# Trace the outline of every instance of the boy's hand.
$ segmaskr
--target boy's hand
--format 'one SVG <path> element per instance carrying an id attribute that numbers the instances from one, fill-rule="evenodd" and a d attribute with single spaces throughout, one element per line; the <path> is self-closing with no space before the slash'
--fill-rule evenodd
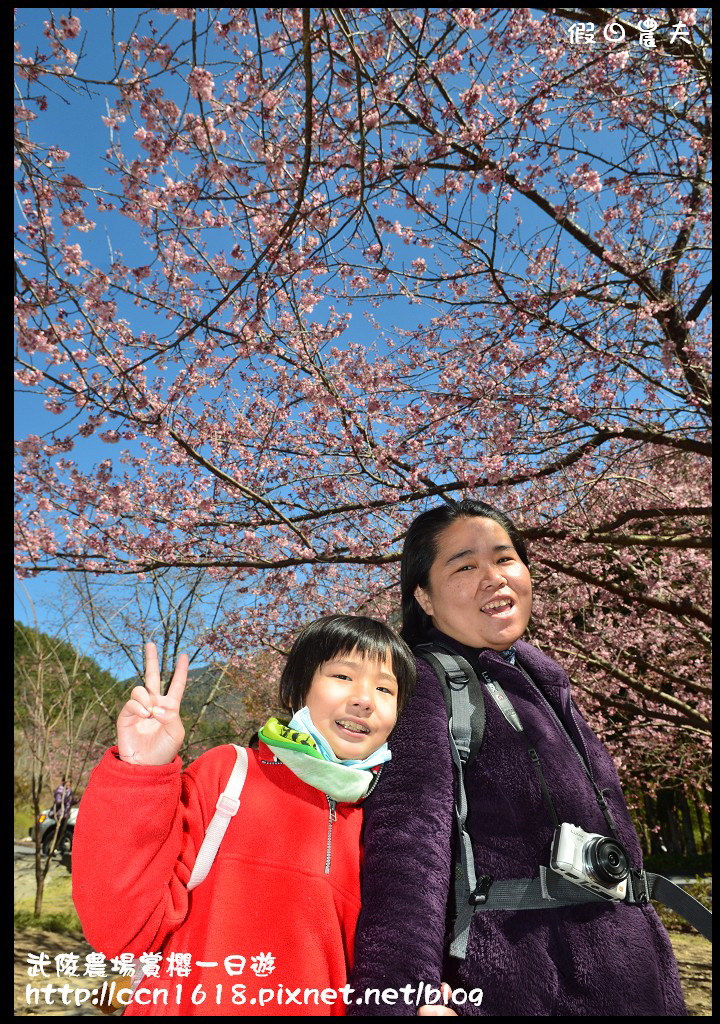
<path id="1" fill-rule="evenodd" d="M 452 991 L 448 983 L 442 982 L 441 988 L 443 1003 L 427 1004 L 420 1007 L 418 1011 L 418 1015 L 448 1015 L 457 1016 L 458 1014 L 448 1006 L 443 1004 L 448 1002 L 452 994 Z"/>
<path id="2" fill-rule="evenodd" d="M 186 683 L 189 661 L 185 654 L 180 655 L 167 694 L 162 696 L 157 650 L 154 643 L 148 643 L 145 648 L 146 658 L 145 686 L 136 686 L 132 691 L 130 698 L 120 712 L 117 722 L 118 751 L 120 759 L 133 764 L 158 765 L 171 763 L 179 751 L 185 734 L 179 711 Z"/>

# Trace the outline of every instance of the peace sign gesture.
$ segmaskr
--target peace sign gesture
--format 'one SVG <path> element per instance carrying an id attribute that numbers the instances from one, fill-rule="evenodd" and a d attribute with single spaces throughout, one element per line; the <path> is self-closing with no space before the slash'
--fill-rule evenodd
<path id="1" fill-rule="evenodd" d="M 145 645 L 146 662 L 145 685 L 134 688 L 129 699 L 120 712 L 117 722 L 118 751 L 120 759 L 132 764 L 157 765 L 172 763 L 181 746 L 185 733 L 179 711 L 186 683 L 189 661 L 185 654 L 180 655 L 167 694 L 162 696 L 157 650 L 154 642 Z"/>

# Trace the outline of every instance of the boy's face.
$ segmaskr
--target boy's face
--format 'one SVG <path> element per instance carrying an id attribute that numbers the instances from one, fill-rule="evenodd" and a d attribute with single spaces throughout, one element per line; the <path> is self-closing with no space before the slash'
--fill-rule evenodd
<path id="1" fill-rule="evenodd" d="M 318 666 L 305 701 L 314 724 L 339 759 L 363 760 L 378 749 L 387 739 L 396 722 L 398 687 L 389 654 L 381 662 L 371 659 L 354 650 Z"/>

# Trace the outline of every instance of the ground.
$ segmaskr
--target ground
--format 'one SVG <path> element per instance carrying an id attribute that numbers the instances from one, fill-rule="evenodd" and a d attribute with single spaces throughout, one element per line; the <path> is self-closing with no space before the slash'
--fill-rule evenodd
<path id="1" fill-rule="evenodd" d="M 670 937 L 678 964 L 683 991 L 690 1015 L 697 1016 L 712 1016 L 711 979 L 711 944 L 696 933 L 685 933 L 670 931 Z"/>
<path id="2" fill-rule="evenodd" d="M 58 978 L 54 971 L 54 957 L 59 954 L 75 953 L 79 956 L 80 972 L 91 948 L 82 938 L 53 931 L 22 927 L 15 930 L 15 1016 L 40 1015 L 104 1016 L 92 1003 L 90 998 L 79 993 L 80 1006 L 75 1005 L 75 990 L 90 989 L 99 984 L 96 980 L 89 984 L 83 977 Z M 670 936 L 679 966 L 683 989 L 690 1016 L 711 1016 L 711 944 L 697 934 L 671 930 Z M 50 912 L 62 909 L 67 913 L 70 907 L 70 877 L 66 867 L 55 861 L 46 883 L 46 910 Z M 32 909 L 34 885 L 34 860 L 29 855 L 15 859 L 15 908 Z M 47 1006 L 41 993 L 37 1005 L 27 1002 L 27 985 L 38 988 L 50 982 L 58 985 L 65 982 L 71 986 L 65 997 L 69 1005 L 62 1004 L 60 995 L 55 995 L 53 1004 Z M 28 956 L 45 952 L 50 957 L 53 969 L 45 979 L 28 975 Z"/>
<path id="3" fill-rule="evenodd" d="M 53 930 L 27 927 L 15 928 L 15 966 L 14 971 L 15 1015 L 63 1015 L 82 1016 L 86 1015 L 103 1016 L 87 998 L 78 1007 L 74 1004 L 74 991 L 69 991 L 65 998 L 73 1000 L 72 1005 L 64 1005 L 60 995 L 54 997 L 53 1002 L 48 1005 L 43 994 L 39 992 L 37 1005 L 32 994 L 28 1003 L 27 985 L 37 989 L 51 982 L 58 985 L 68 982 L 72 990 L 95 987 L 96 982 L 89 986 L 81 975 L 87 954 L 93 951 L 78 933 L 74 935 Z M 71 926 L 74 917 L 70 892 L 70 875 L 66 865 L 55 858 L 45 884 L 44 914 L 62 914 Z M 35 886 L 34 856 L 22 855 L 14 861 L 15 899 L 15 910 L 33 910 Z M 58 978 L 55 972 L 55 955 L 73 953 L 79 956 L 79 977 Z M 47 972 L 47 977 L 29 975 L 28 955 L 46 953 L 51 960 L 52 970 Z"/>
<path id="4" fill-rule="evenodd" d="M 97 980 L 90 985 L 81 977 L 58 978 L 52 970 L 48 972 L 48 977 L 44 978 L 28 976 L 28 958 L 29 954 L 47 953 L 54 965 L 53 957 L 59 954 L 75 953 L 79 955 L 80 970 L 82 971 L 85 956 L 92 950 L 86 942 L 57 933 L 38 929 L 16 929 L 14 982 L 15 996 L 15 1016 L 31 1015 L 46 1016 L 52 1015 L 93 1016 L 103 1017 L 102 1013 L 91 1004 L 91 996 L 86 994 L 90 988 L 96 988 Z M 68 1005 L 63 1005 L 61 995 L 55 993 L 49 1006 L 45 1000 L 45 993 L 39 990 L 50 982 L 58 986 L 67 982 L 70 988 L 64 998 L 68 1001 Z M 79 1007 L 75 1005 L 75 994 L 76 990 L 81 1003 Z M 32 994 L 32 989 L 38 989 L 37 995 Z M 31 991 L 28 999 L 28 985 Z"/>

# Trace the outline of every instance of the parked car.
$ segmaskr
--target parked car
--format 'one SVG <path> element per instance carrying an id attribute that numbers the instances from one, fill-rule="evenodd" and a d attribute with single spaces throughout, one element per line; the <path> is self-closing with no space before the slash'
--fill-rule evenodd
<path id="1" fill-rule="evenodd" d="M 53 843 L 55 843 L 55 851 L 62 854 L 71 852 L 74 829 L 78 811 L 78 807 L 72 807 L 67 818 L 61 825 L 57 841 L 55 837 L 56 829 L 56 821 L 54 809 L 50 808 L 40 813 L 38 817 L 38 825 L 41 837 L 42 851 L 45 856 L 49 854 Z M 29 837 L 34 840 L 34 829 L 31 825 L 29 832 Z"/>

